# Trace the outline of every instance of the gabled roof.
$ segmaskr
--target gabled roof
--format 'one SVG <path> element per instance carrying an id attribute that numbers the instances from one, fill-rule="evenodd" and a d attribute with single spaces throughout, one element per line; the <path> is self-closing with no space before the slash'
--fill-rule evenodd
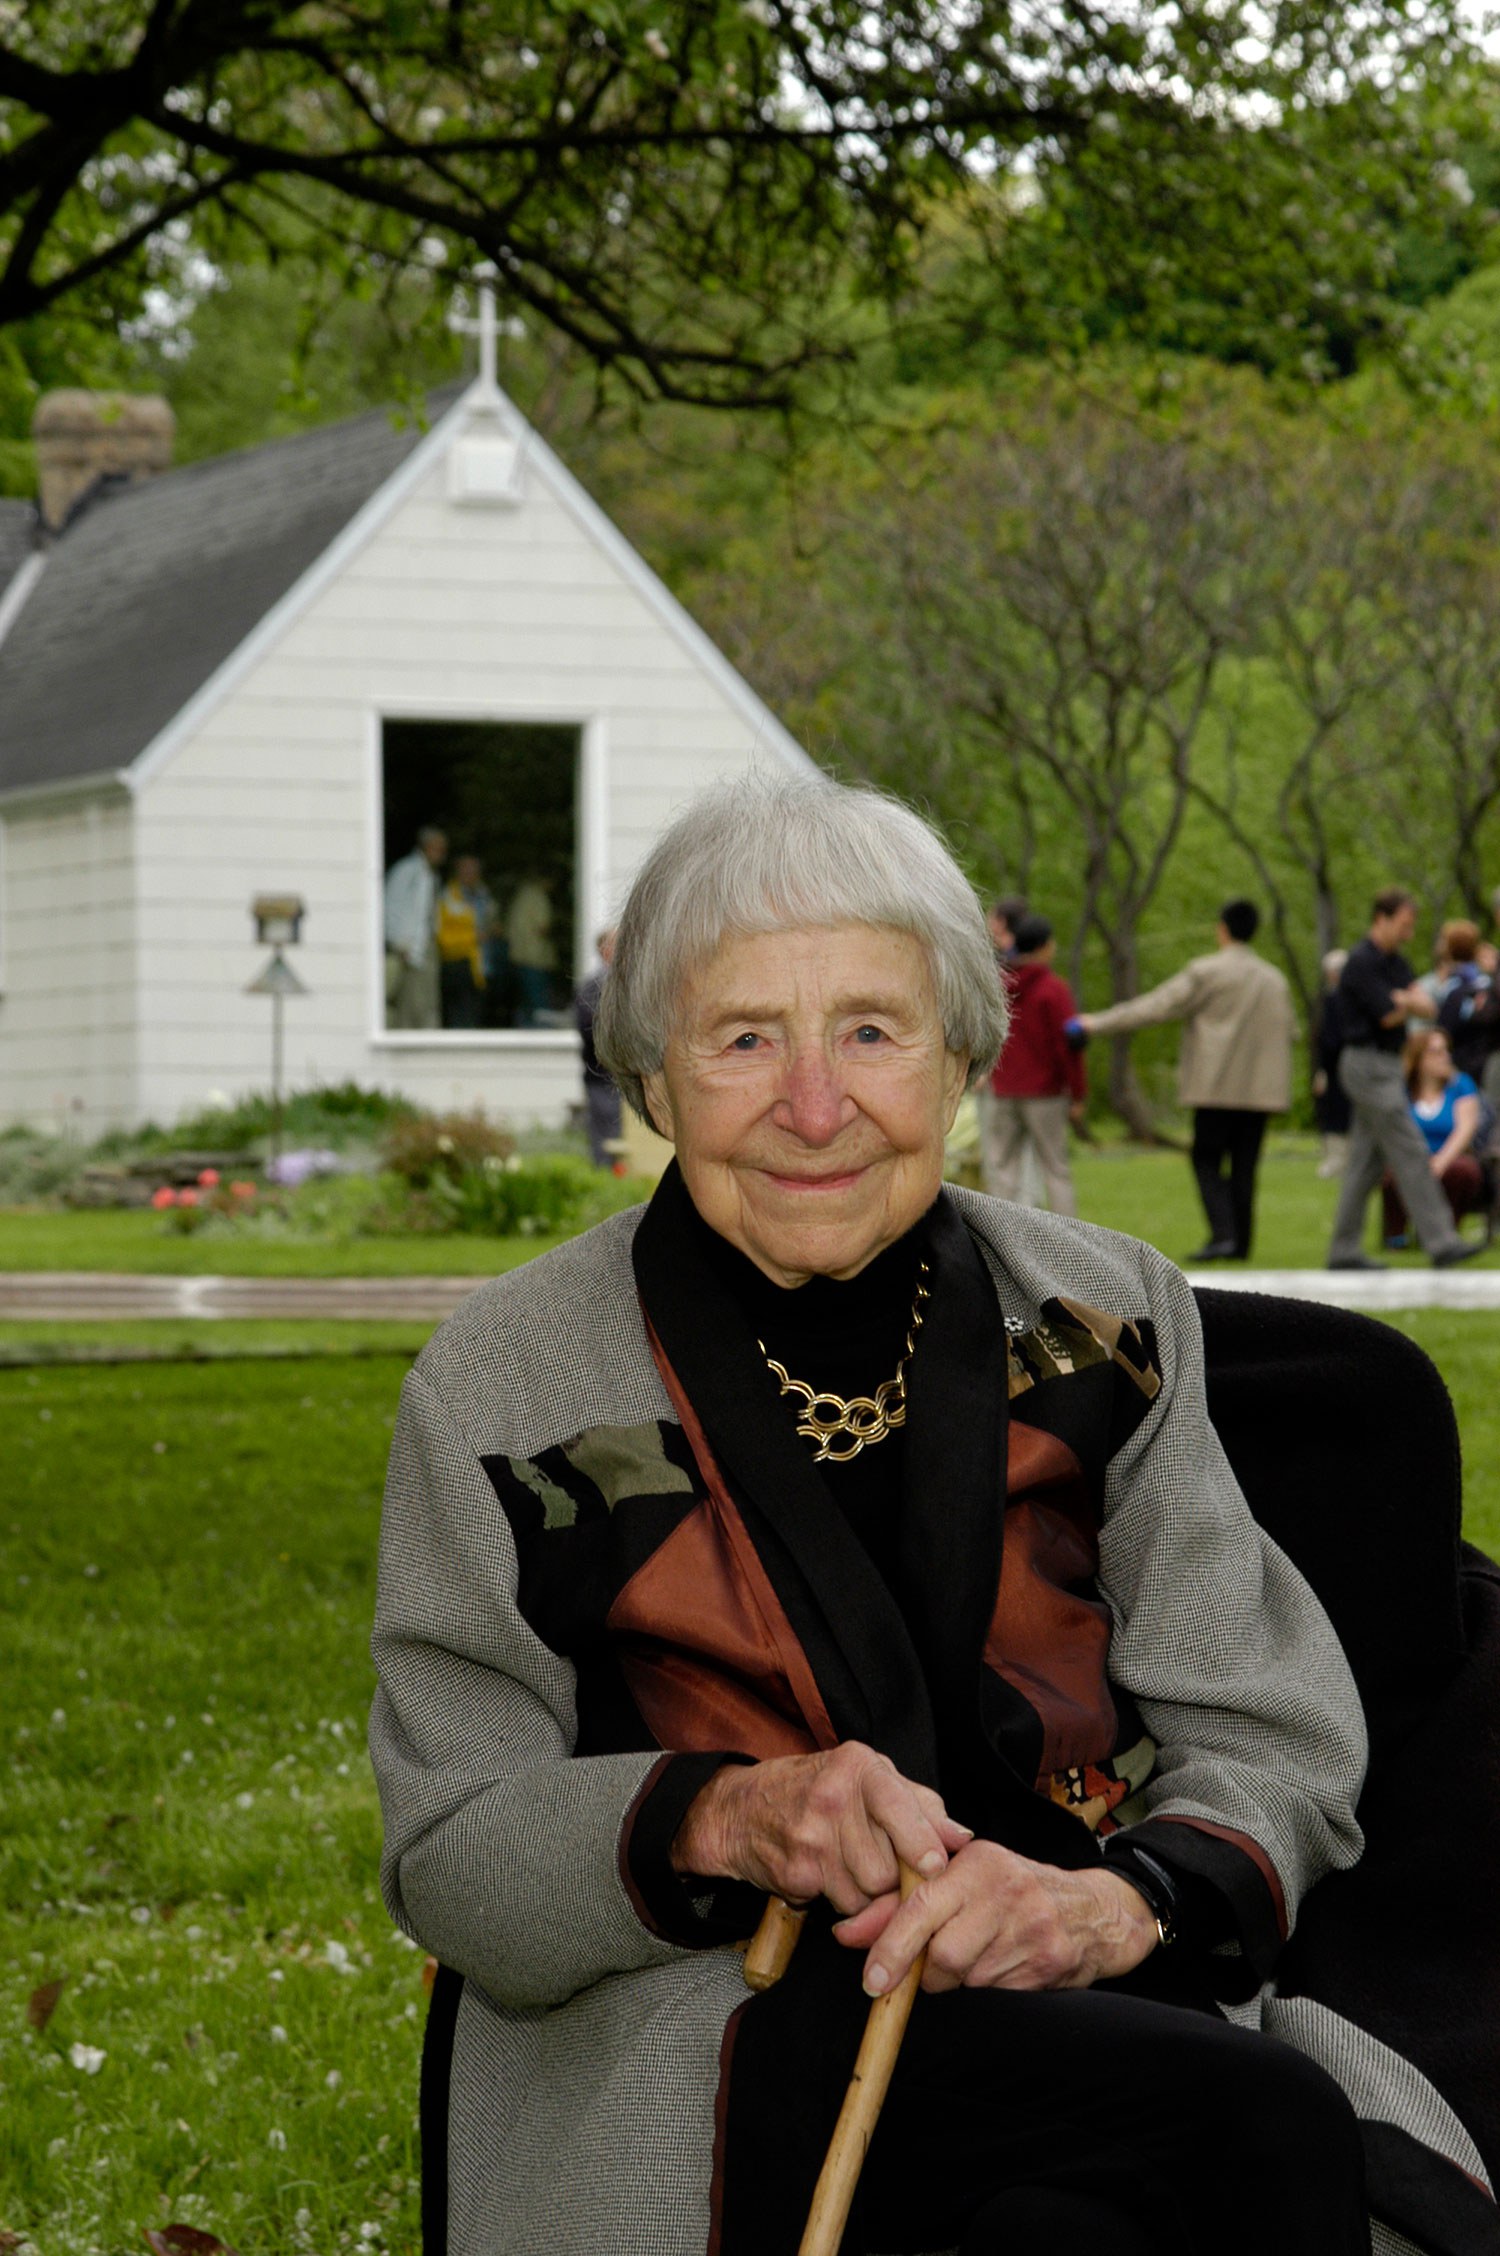
<path id="1" fill-rule="evenodd" d="M 422 442 L 424 432 L 378 411 L 313 432 L 182 468 L 99 497 L 52 545 L 0 645 L 0 792 L 68 783 L 125 769 L 156 738 Z M 0 606 L 32 549 L 34 515 L 28 503 L 0 502 Z M 429 414 L 443 414 L 464 390 L 457 384 L 431 396 Z"/>
<path id="2" fill-rule="evenodd" d="M 5 592 L 33 547 L 37 522 L 36 512 L 32 504 L 23 500 L 0 498 L 0 604 L 4 601 Z"/>

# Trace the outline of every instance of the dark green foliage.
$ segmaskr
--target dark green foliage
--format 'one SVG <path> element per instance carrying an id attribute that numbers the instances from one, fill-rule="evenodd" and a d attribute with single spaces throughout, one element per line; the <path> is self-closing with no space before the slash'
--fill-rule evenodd
<path id="1" fill-rule="evenodd" d="M 289 1144 L 340 1146 L 373 1141 L 400 1123 L 416 1118 L 418 1109 L 406 1099 L 392 1094 L 349 1083 L 293 1093 L 283 1101 L 282 1140 Z M 166 1129 L 150 1126 L 105 1137 L 94 1149 L 100 1158 L 173 1150 L 238 1150 L 261 1143 L 273 1132 L 273 1109 L 269 1095 L 252 1094 L 222 1107 L 207 1108 Z"/>
<path id="2" fill-rule="evenodd" d="M 526 1159 L 487 1159 L 452 1176 L 439 1176 L 428 1191 L 433 1228 L 503 1237 L 569 1234 L 647 1196 L 651 1186 L 641 1178 L 618 1179 L 571 1155 L 559 1154 Z"/>
<path id="3" fill-rule="evenodd" d="M 1186 5 L 1017 11 L 995 0 L 956 10 L 833 0 L 641 0 L 558 9 L 540 0 L 467 0 L 466 6 L 359 0 L 332 12 L 281 0 L 225 0 L 213 9 L 33 0 L 0 31 L 0 326 L 32 321 L 58 303 L 85 306 L 103 335 L 204 286 L 204 264 L 294 262 L 338 289 L 383 293 L 455 261 L 492 260 L 509 303 L 640 395 L 779 407 L 858 354 L 919 274 L 923 239 L 983 181 L 998 188 L 977 289 L 959 307 L 984 323 L 986 293 L 1033 345 L 1119 332 L 1295 365 L 1338 365 L 1341 350 L 1379 327 L 1394 258 L 1390 239 L 1434 203 L 1431 131 L 1414 89 L 1451 78 L 1473 46 L 1458 0 Z"/>
<path id="4" fill-rule="evenodd" d="M 436 1115 L 413 1111 L 390 1129 L 383 1146 L 385 1165 L 411 1189 L 427 1190 L 440 1180 L 452 1180 L 483 1165 L 487 1160 L 505 1161 L 515 1152 L 515 1138 L 477 1112 Z"/>

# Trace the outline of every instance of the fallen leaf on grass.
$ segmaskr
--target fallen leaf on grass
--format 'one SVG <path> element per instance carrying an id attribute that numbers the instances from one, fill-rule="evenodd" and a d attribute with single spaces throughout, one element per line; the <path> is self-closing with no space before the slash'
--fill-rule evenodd
<path id="1" fill-rule="evenodd" d="M 236 2251 L 212 2234 L 183 2223 L 170 2223 L 161 2229 L 146 2229 L 143 2234 L 144 2240 L 155 2256 L 236 2256 Z"/>
<path id="2" fill-rule="evenodd" d="M 0 2228 L 0 2256 L 11 2256 L 11 2252 L 20 2249 L 23 2244 L 21 2235 L 5 2228 Z"/>
<path id="3" fill-rule="evenodd" d="M 434 1955 L 427 1955 L 421 1971 L 421 1980 L 424 1991 L 431 1992 L 439 1966 L 439 1961 Z"/>
<path id="4" fill-rule="evenodd" d="M 26 2021 L 31 2028 L 39 2032 L 45 2030 L 55 2010 L 66 1983 L 67 1977 L 60 1977 L 36 1989 L 29 1997 L 26 2008 Z"/>

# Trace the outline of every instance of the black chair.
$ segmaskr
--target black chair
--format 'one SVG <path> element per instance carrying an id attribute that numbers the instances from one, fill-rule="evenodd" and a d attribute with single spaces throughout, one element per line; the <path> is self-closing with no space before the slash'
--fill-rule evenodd
<path id="1" fill-rule="evenodd" d="M 1275 1976 L 1281 1995 L 1310 1997 L 1353 2020 L 1412 2061 L 1440 2091 L 1468 2128 L 1493 2180 L 1500 2184 L 1500 1566 L 1461 1539 L 1461 1457 L 1453 1406 L 1438 1371 L 1423 1351 L 1389 1325 L 1347 1311 L 1251 1293 L 1201 1290 L 1210 1410 L 1255 1516 L 1312 1583 L 1342 1638 L 1367 1708 L 1372 1756 L 1359 1811 L 1367 1849 L 1354 1871 L 1325 1879 L 1311 1894 Z"/>
<path id="2" fill-rule="evenodd" d="M 1360 1865 L 1314 1889 L 1276 1975 L 1282 1995 L 1309 1997 L 1354 2021 L 1415 2063 L 1456 2110 L 1500 2184 L 1500 1623 L 1500 1568 L 1460 1538 L 1461 1459 L 1453 1405 L 1431 1359 L 1392 1327 L 1347 1311 L 1293 1299 L 1205 1288 L 1197 1294 L 1206 1340 L 1209 1408 L 1255 1516 L 1311 1582 L 1341 1635 L 1367 1708 L 1373 1756 L 1359 1811 L 1368 1844 Z M 433 1986 L 420 2079 L 423 2256 L 446 2256 L 448 2082 L 462 1977 L 442 1967 Z M 1410 2189 L 1413 2212 L 1425 2215 L 1430 2189 L 1419 2177 Z"/>

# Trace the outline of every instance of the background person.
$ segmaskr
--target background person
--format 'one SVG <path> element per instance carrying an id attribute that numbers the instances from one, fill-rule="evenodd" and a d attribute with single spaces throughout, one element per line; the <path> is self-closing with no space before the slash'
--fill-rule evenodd
<path id="1" fill-rule="evenodd" d="M 999 977 L 1004 977 L 1015 953 L 1015 929 L 1030 911 L 1026 897 L 1015 894 L 996 897 L 985 915 Z M 997 1101 L 987 1080 L 981 1080 L 973 1095 L 979 1134 L 981 1174 L 985 1166 L 984 1155 L 998 1136 Z M 1029 1142 L 1023 1147 L 1020 1182 L 1013 1195 L 1022 1203 L 1038 1207 L 1044 1203 L 1043 1181 L 1033 1147 Z"/>
<path id="2" fill-rule="evenodd" d="M 441 1024 L 439 972 L 435 938 L 437 875 L 447 857 L 448 839 L 439 828 L 428 826 L 419 831 L 413 851 L 391 866 L 384 883 L 383 908 L 386 961 L 387 1026 L 395 1030 L 428 1030 Z"/>
<path id="3" fill-rule="evenodd" d="M 653 1200 L 480 1289 L 429 1343 L 406 1382 L 384 1505 L 371 1743 L 386 1824 L 381 1884 L 401 1926 L 463 1976 L 448 2113 L 451 2256 L 506 2250 L 793 2256 L 868 2002 L 928 1948 L 927 1966 L 844 2254 L 961 2248 L 962 2256 L 1197 2256 L 1208 2217 L 1217 2256 L 1368 2256 L 1361 2140 L 1346 2098 L 1310 2060 L 1214 2013 L 1215 1985 L 1241 1998 L 1269 1971 L 1308 1884 L 1355 1859 L 1364 1734 L 1354 1683 L 1321 1606 L 1251 1517 L 1205 1414 L 1199 1322 L 1182 1278 L 1156 1251 L 1111 1232 L 943 1187 L 944 1138 L 968 1078 L 994 1063 L 1006 1012 L 979 903 L 942 845 L 909 809 L 819 780 L 755 778 L 699 796 L 647 856 L 626 904 L 597 1026 L 599 1056 L 676 1154 Z M 815 1906 L 782 1982 L 748 2000 L 738 1951 L 769 1889 Z M 924 1877 L 898 1907 L 898 1858 Z"/>
<path id="4" fill-rule="evenodd" d="M 437 898 L 435 932 L 439 966 L 443 1025 L 454 1030 L 474 1030 L 481 1025 L 487 982 L 483 949 L 495 920 L 495 900 L 483 883 L 480 860 L 473 853 L 458 856 L 450 879 Z"/>
<path id="5" fill-rule="evenodd" d="M 1500 1038 L 1500 995 L 1493 978 L 1492 951 L 1486 951 L 1477 926 L 1470 920 L 1453 920 L 1444 926 L 1442 945 L 1445 974 L 1434 995 L 1437 1023 L 1447 1034 L 1455 1066 L 1481 1086 Z"/>
<path id="6" fill-rule="evenodd" d="M 1322 988 L 1314 1027 L 1312 1088 L 1316 1123 L 1320 1132 L 1322 1149 L 1317 1173 L 1320 1179 L 1331 1179 L 1342 1173 L 1346 1160 L 1352 1109 L 1338 1077 L 1338 1058 L 1343 1042 L 1343 1024 L 1337 989 L 1349 951 L 1338 948 L 1327 951 L 1321 960 Z"/>
<path id="7" fill-rule="evenodd" d="M 1491 1203 L 1491 1184 L 1478 1148 L 1485 1105 L 1475 1080 L 1457 1068 L 1445 1030 L 1432 1026 L 1407 1039 L 1401 1062 L 1413 1119 L 1428 1148 L 1430 1171 L 1445 1193 L 1455 1226 L 1470 1212 L 1487 1212 Z M 1388 1174 L 1382 1182 L 1385 1242 L 1405 1241 L 1407 1213 L 1394 1177 Z"/>
<path id="8" fill-rule="evenodd" d="M 557 950 L 552 936 L 553 914 L 550 879 L 537 873 L 524 878 L 512 899 L 507 918 L 507 937 L 511 972 L 518 990 L 517 1025 L 524 1027 L 539 1025 L 552 1007 L 552 983 L 557 964 Z"/>
<path id="9" fill-rule="evenodd" d="M 998 897 L 992 904 L 987 914 L 987 924 L 997 959 L 1001 964 L 1008 964 L 1015 951 L 1015 932 L 1018 925 L 1030 913 L 1026 897 L 1017 894 Z"/>
<path id="10" fill-rule="evenodd" d="M 1054 1214 L 1077 1215 L 1077 1205 L 1068 1152 L 1068 1123 L 1080 1124 L 1085 1114 L 1086 1079 L 1082 1053 L 1066 1038 L 1065 1027 L 1077 1014 L 1071 988 L 1054 970 L 1055 939 L 1048 919 L 1029 913 L 1019 919 L 1013 933 L 1013 953 L 1006 972 L 1012 1017 L 1006 1046 L 989 1079 L 990 1103 L 981 1113 L 981 1158 L 985 1190 L 1013 1202 L 1022 1199 L 1025 1162 L 1029 1152 L 1034 1158 L 1046 1204 Z"/>
<path id="11" fill-rule="evenodd" d="M 613 1168 L 620 1158 L 621 1098 L 612 1076 L 600 1065 L 593 1035 L 601 992 L 614 954 L 616 931 L 610 926 L 596 936 L 598 964 L 576 991 L 574 1005 L 575 1020 L 581 1037 L 586 1122 L 591 1158 L 596 1167 Z"/>
<path id="12" fill-rule="evenodd" d="M 1459 1238 L 1449 1207 L 1432 1173 L 1428 1145 L 1412 1119 L 1401 1062 L 1407 1018 L 1433 1019 L 1435 1003 L 1416 981 L 1403 951 L 1416 930 L 1414 898 L 1402 888 L 1388 887 L 1375 897 L 1369 931 L 1351 950 L 1337 990 L 1345 1029 L 1338 1074 L 1353 1107 L 1349 1151 L 1328 1254 L 1329 1269 L 1377 1269 L 1384 1265 L 1361 1251 L 1366 1203 L 1389 1169 L 1423 1248 L 1437 1267 L 1453 1266 L 1483 1249 Z"/>
<path id="13" fill-rule="evenodd" d="M 1259 925 L 1259 911 L 1246 899 L 1226 903 L 1215 926 L 1216 952 L 1193 959 L 1178 973 L 1145 994 L 1102 1011 L 1081 1013 L 1081 1026 L 1090 1037 L 1126 1033 L 1175 1019 L 1184 1022 L 1178 1072 L 1178 1100 L 1193 1112 L 1192 1167 L 1210 1231 L 1207 1243 L 1188 1259 L 1195 1262 L 1248 1258 L 1252 1242 L 1256 1172 L 1268 1118 L 1289 1106 L 1294 1013 L 1287 980 L 1249 946 Z"/>

